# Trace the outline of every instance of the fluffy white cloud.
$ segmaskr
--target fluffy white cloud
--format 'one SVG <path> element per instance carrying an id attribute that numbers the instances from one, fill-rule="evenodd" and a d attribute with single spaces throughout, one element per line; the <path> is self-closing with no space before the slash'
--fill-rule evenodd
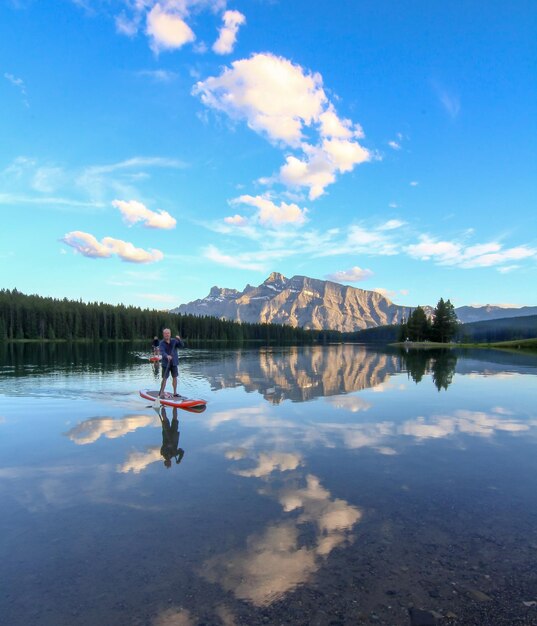
<path id="1" fill-rule="evenodd" d="M 206 106 L 224 112 L 234 119 L 245 120 L 251 129 L 267 136 L 269 140 L 300 151 L 299 155 L 288 155 L 276 179 L 286 185 L 309 188 L 310 199 L 314 199 L 323 194 L 326 186 L 334 182 L 336 174 L 350 171 L 358 164 L 371 159 L 371 154 L 357 142 L 364 135 L 360 126 L 337 116 L 335 108 L 324 91 L 322 77 L 317 73 L 312 73 L 284 58 L 265 53 L 234 62 L 219 75 L 197 83 L 193 90 Z"/>
<path id="2" fill-rule="evenodd" d="M 245 226 L 248 222 L 247 218 L 238 214 L 233 215 L 235 216 L 229 216 L 224 218 L 224 222 L 231 225 L 240 227 Z"/>
<path id="3" fill-rule="evenodd" d="M 335 139 L 324 139 L 319 146 L 313 146 L 305 143 L 301 146 L 304 153 L 303 159 L 292 156 L 287 156 L 285 164 L 280 168 L 279 180 L 290 187 L 309 187 L 309 198 L 313 200 L 323 195 L 327 186 L 335 182 L 337 173 L 350 172 L 357 164 L 370 160 L 370 153 L 353 140 Z"/>
<path id="4" fill-rule="evenodd" d="M 234 204 L 244 204 L 259 209 L 256 217 L 260 224 L 264 226 L 278 226 L 284 224 L 303 224 L 306 220 L 307 208 L 301 208 L 297 205 L 293 203 L 289 204 L 282 201 L 278 206 L 269 197 L 263 196 L 242 195 L 231 202 Z M 232 223 L 230 220 L 235 218 L 228 218 L 224 221 Z M 236 218 L 241 216 L 234 216 Z"/>
<path id="5" fill-rule="evenodd" d="M 393 140 L 391 141 L 389 141 L 388 144 L 391 148 L 395 150 L 399 150 L 401 149 L 401 145 L 397 142 Z"/>
<path id="6" fill-rule="evenodd" d="M 324 112 L 318 117 L 321 125 L 321 135 L 325 137 L 340 138 L 340 139 L 363 138 L 364 134 L 363 130 L 359 124 L 353 124 L 352 120 L 339 118 L 335 110 L 334 106 L 330 103 Z"/>
<path id="7" fill-rule="evenodd" d="M 373 276 L 373 272 L 369 269 L 363 269 L 357 266 L 355 266 L 347 270 L 343 270 L 324 276 L 329 280 L 337 282 L 358 282 L 366 280 Z"/>
<path id="8" fill-rule="evenodd" d="M 61 240 L 68 245 L 72 247 L 84 256 L 91 258 L 108 258 L 115 254 L 124 261 L 136 263 L 149 263 L 159 261 L 163 259 L 163 255 L 161 251 L 154 249 L 147 251 L 143 249 L 135 247 L 132 243 L 109 237 L 104 237 L 100 243 L 92 234 L 79 231 L 73 231 L 66 234 Z"/>
<path id="9" fill-rule="evenodd" d="M 164 50 L 175 50 L 195 41 L 196 36 L 188 22 L 193 14 L 197 14 L 203 11 L 208 11 L 214 14 L 222 14 L 223 25 L 219 30 L 219 36 L 212 49 L 219 54 L 224 54 L 232 51 L 236 38 L 239 26 L 245 22 L 245 17 L 237 11 L 226 11 L 226 0 L 124 0 L 124 10 L 115 17 L 116 31 L 123 36 L 134 37 L 145 22 L 145 33 L 148 37 L 151 49 L 157 54 Z M 202 41 L 193 45 L 194 52 L 203 53 L 207 51 L 207 45 Z"/>
<path id="10" fill-rule="evenodd" d="M 318 120 L 326 105 L 327 98 L 322 87 L 321 75 L 304 72 L 302 68 L 286 59 L 266 53 L 256 54 L 249 58 L 235 61 L 217 77 L 211 77 L 196 84 L 193 91 L 195 95 L 199 95 L 203 103 L 212 108 L 223 111 L 232 117 L 238 119 L 245 119 L 252 130 L 264 133 L 273 141 L 281 141 L 288 145 L 299 146 L 304 126 L 309 126 Z"/>
<path id="11" fill-rule="evenodd" d="M 132 451 L 128 456 L 126 461 L 117 467 L 117 473 L 127 473 L 132 472 L 137 474 L 143 471 L 151 464 L 159 461 L 163 461 L 160 451 L 160 446 L 151 446 L 147 448 L 146 452 Z"/>
<path id="12" fill-rule="evenodd" d="M 351 530 L 362 517 L 362 511 L 342 499 L 334 498 L 330 492 L 322 486 L 316 476 L 309 474 L 306 478 L 306 486 L 302 488 L 296 487 L 296 472 L 293 482 L 274 494 L 283 509 L 285 519 L 267 526 L 262 532 L 249 535 L 246 540 L 246 546 L 240 550 L 233 550 L 207 559 L 201 569 L 201 575 L 212 583 L 217 583 L 237 597 L 258 606 L 268 606 L 284 597 L 287 593 L 308 580 L 321 566 L 332 550 L 351 540 Z M 314 530 L 311 544 L 305 545 L 300 539 L 302 524 Z"/>
<path id="13" fill-rule="evenodd" d="M 224 54 L 228 54 L 232 52 L 235 44 L 239 27 L 245 23 L 246 19 L 244 15 L 238 11 L 228 10 L 222 15 L 223 25 L 219 30 L 219 35 L 212 48 L 215 53 L 223 55 Z"/>
<path id="14" fill-rule="evenodd" d="M 138 415 L 128 415 L 120 419 L 116 419 L 109 417 L 96 417 L 85 420 L 69 430 L 65 435 L 78 445 L 84 445 L 92 443 L 96 441 L 102 436 L 111 439 L 119 438 L 139 428 L 150 426 L 160 426 L 160 422 L 156 416 Z"/>
<path id="15" fill-rule="evenodd" d="M 278 471 L 282 472 L 296 469 L 302 462 L 301 454 L 272 451 L 270 452 L 261 452 L 257 459 L 257 466 L 251 469 L 241 470 L 234 470 L 235 474 L 245 477 L 266 477 L 274 471 Z"/>
<path id="16" fill-rule="evenodd" d="M 195 41 L 195 34 L 184 20 L 179 12 L 174 9 L 174 3 L 167 1 L 164 6 L 159 3 L 154 5 L 147 15 L 146 29 L 146 33 L 150 39 L 150 48 L 157 54 L 163 50 L 169 50 L 178 49 L 186 44 Z"/>
<path id="17" fill-rule="evenodd" d="M 406 247 L 406 251 L 411 257 L 423 260 L 427 260 L 434 258 L 444 264 L 455 263 L 461 254 L 461 245 L 450 241 L 437 241 L 426 235 L 421 235 L 419 243 L 410 245 Z"/>
<path id="18" fill-rule="evenodd" d="M 111 204 L 120 210 L 124 220 L 127 224 L 132 225 L 138 222 L 142 222 L 145 227 L 159 229 L 173 229 L 176 225 L 176 220 L 168 212 L 161 210 L 156 212 L 149 210 L 143 203 L 133 200 L 129 201 L 115 200 Z"/>
<path id="19" fill-rule="evenodd" d="M 473 268 L 476 267 L 487 267 L 499 265 L 513 261 L 521 260 L 537 256 L 537 250 L 528 246 L 523 245 L 503 250 L 499 247 L 497 251 L 477 254 L 468 252 L 469 249 L 466 250 L 461 267 Z M 510 269 L 515 269 L 512 265 Z"/>

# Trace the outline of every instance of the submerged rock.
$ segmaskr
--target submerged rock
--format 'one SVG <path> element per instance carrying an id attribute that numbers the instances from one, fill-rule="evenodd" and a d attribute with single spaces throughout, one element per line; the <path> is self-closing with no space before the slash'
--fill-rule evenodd
<path id="1" fill-rule="evenodd" d="M 431 612 L 415 608 L 409 609 L 410 622 L 411 626 L 436 626 L 437 620 Z"/>

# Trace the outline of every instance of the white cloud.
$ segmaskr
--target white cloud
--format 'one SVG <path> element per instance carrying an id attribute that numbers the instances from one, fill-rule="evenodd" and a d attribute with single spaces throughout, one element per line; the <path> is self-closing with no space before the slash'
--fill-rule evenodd
<path id="1" fill-rule="evenodd" d="M 391 148 L 395 150 L 399 150 L 401 149 L 401 145 L 397 142 L 393 140 L 392 140 L 388 142 L 388 144 Z"/>
<path id="2" fill-rule="evenodd" d="M 326 275 L 325 278 L 336 282 L 358 282 L 366 280 L 371 277 L 375 274 L 369 269 L 363 269 L 357 266 L 355 266 L 347 270 L 338 271 L 334 273 Z"/>
<path id="3" fill-rule="evenodd" d="M 132 472 L 137 474 L 146 469 L 151 464 L 159 461 L 163 461 L 160 451 L 160 446 L 151 446 L 146 449 L 146 452 L 133 451 L 129 453 L 126 461 L 117 467 L 117 472 L 122 473 L 127 473 Z"/>
<path id="4" fill-rule="evenodd" d="M 221 75 L 198 82 L 194 88 L 194 94 L 199 95 L 203 103 L 212 108 L 225 112 L 232 117 L 239 119 L 246 119 L 249 127 L 258 132 L 264 133 L 273 141 L 280 141 L 288 145 L 298 146 L 303 138 L 303 127 L 312 125 L 319 117 L 326 106 L 327 98 L 322 87 L 321 75 L 304 72 L 302 68 L 281 57 L 268 54 L 254 54 L 250 59 L 235 60 L 229 68 L 225 68 Z"/>
<path id="5" fill-rule="evenodd" d="M 66 234 L 61 240 L 84 256 L 91 258 L 108 258 L 115 254 L 124 261 L 136 263 L 149 263 L 159 261 L 163 259 L 163 255 L 161 251 L 154 249 L 147 251 L 136 247 L 131 243 L 109 237 L 104 237 L 100 243 L 92 234 L 79 231 L 73 231 Z"/>
<path id="6" fill-rule="evenodd" d="M 355 165 L 368 161 L 371 157 L 370 153 L 354 141 L 343 139 L 324 139 L 320 146 L 313 146 L 305 143 L 301 146 L 304 153 L 304 158 L 298 158 L 294 156 L 286 156 L 286 163 L 280 168 L 279 180 L 290 187 L 309 187 L 309 197 L 312 201 L 324 194 L 327 186 L 335 182 L 337 173 L 343 173 L 351 171 Z"/>
<path id="7" fill-rule="evenodd" d="M 306 476 L 306 487 L 298 488 L 295 471 L 294 481 L 273 493 L 284 510 L 285 519 L 269 525 L 263 531 L 247 536 L 244 549 L 230 551 L 211 557 L 202 566 L 201 575 L 209 581 L 218 584 L 239 598 L 260 607 L 268 606 L 281 599 L 289 592 L 310 579 L 333 550 L 352 539 L 351 530 L 362 517 L 362 511 L 344 500 L 335 497 L 321 485 L 317 477 L 310 474 Z M 311 543 L 305 544 L 301 540 L 302 524 L 312 531 Z M 271 484 L 264 493 L 270 493 Z"/>
<path id="8" fill-rule="evenodd" d="M 35 172 L 32 183 L 32 186 L 35 190 L 45 194 L 52 193 L 62 185 L 65 181 L 65 174 L 63 168 L 54 166 L 45 166 L 43 167 L 38 167 Z"/>
<path id="9" fill-rule="evenodd" d="M 500 265 L 537 256 L 537 249 L 524 245 L 503 249 L 501 243 L 491 242 L 466 247 L 461 243 L 450 241 L 438 241 L 427 235 L 421 235 L 419 243 L 406 246 L 405 250 L 409 256 L 422 260 L 428 260 L 432 259 L 440 265 L 455 266 L 466 268 L 488 267 Z"/>
<path id="10" fill-rule="evenodd" d="M 445 264 L 455 263 L 461 254 L 461 245 L 457 243 L 446 241 L 437 241 L 426 235 L 420 235 L 420 243 L 416 244 L 412 244 L 406 247 L 406 251 L 411 257 L 423 260 L 427 260 L 434 258 Z"/>
<path id="11" fill-rule="evenodd" d="M 315 199 L 324 193 L 326 186 L 334 182 L 337 174 L 351 171 L 358 164 L 370 160 L 373 156 L 358 143 L 357 139 L 363 137 L 363 131 L 359 125 L 338 117 L 323 88 L 322 77 L 317 73 L 312 73 L 284 58 L 266 54 L 255 54 L 249 58 L 235 61 L 218 76 L 209 78 L 196 84 L 193 91 L 206 106 L 225 113 L 234 119 L 245 120 L 251 129 L 266 136 L 271 141 L 300 151 L 299 155 L 288 155 L 276 178 L 263 178 L 265 182 L 279 181 L 288 186 L 309 187 L 309 199 Z"/>
<path id="12" fill-rule="evenodd" d="M 448 92 L 443 86 L 436 82 L 433 82 L 433 87 L 439 100 L 441 104 L 444 109 L 452 119 L 455 119 L 458 115 L 461 109 L 459 97 L 456 94 Z"/>
<path id="13" fill-rule="evenodd" d="M 150 46 L 154 53 L 157 54 L 164 50 L 171 50 L 178 49 L 186 44 L 194 41 L 196 37 L 194 33 L 188 25 L 183 19 L 180 13 L 173 9 L 174 3 L 167 1 L 164 6 L 159 3 L 154 5 L 147 15 L 146 22 L 146 33 L 150 39 Z"/>
<path id="14" fill-rule="evenodd" d="M 92 443 L 96 441 L 102 436 L 111 439 L 119 438 L 139 428 L 150 426 L 159 426 L 160 422 L 155 415 L 128 415 L 120 419 L 116 419 L 109 417 L 100 417 L 90 418 L 85 420 L 69 430 L 65 435 L 78 445 L 84 445 Z"/>
<path id="15" fill-rule="evenodd" d="M 254 253 L 250 255 L 240 254 L 232 256 L 224 254 L 217 249 L 214 245 L 209 245 L 204 251 L 205 258 L 221 265 L 238 269 L 244 269 L 258 271 L 265 271 L 267 265 L 253 260 L 259 257 Z"/>
<path id="16" fill-rule="evenodd" d="M 306 215 L 308 211 L 306 208 L 301 208 L 294 203 L 290 204 L 283 202 L 277 205 L 268 196 L 260 196 L 242 195 L 232 201 L 232 204 L 244 204 L 259 209 L 256 217 L 261 225 L 277 227 L 283 224 L 295 224 L 302 225 L 306 220 Z M 235 218 L 228 218 L 224 221 L 228 223 L 232 223 L 230 220 L 241 216 L 235 216 Z"/>
<path id="17" fill-rule="evenodd" d="M 248 223 L 248 219 L 245 217 L 238 214 L 233 215 L 235 216 L 229 216 L 224 218 L 224 222 L 231 225 L 240 227 L 244 226 Z"/>
<path id="18" fill-rule="evenodd" d="M 302 462 L 301 454 L 272 451 L 270 452 L 261 452 L 257 459 L 257 466 L 251 469 L 241 470 L 234 470 L 233 473 L 245 477 L 258 477 L 256 478 L 266 477 L 276 470 L 282 472 L 296 469 Z"/>
<path id="19" fill-rule="evenodd" d="M 537 249 L 524 245 L 502 250 L 499 246 L 496 252 L 482 253 L 468 253 L 469 249 L 466 250 L 461 267 L 473 268 L 476 267 L 488 267 L 497 265 L 501 265 L 508 262 L 516 260 L 521 260 L 537 256 Z M 512 270 L 514 266 L 510 266 Z"/>
<path id="20" fill-rule="evenodd" d="M 244 15 L 238 11 L 227 10 L 222 17 L 223 21 L 223 25 L 219 30 L 219 35 L 212 48 L 214 52 L 221 55 L 231 53 L 236 42 L 237 34 L 239 27 L 245 23 L 246 19 Z"/>
<path id="21" fill-rule="evenodd" d="M 142 222 L 145 227 L 157 229 L 173 229 L 176 225 L 176 220 L 167 211 L 161 210 L 156 212 L 149 210 L 143 203 L 133 200 L 129 201 L 115 200 L 111 204 L 120 210 L 124 220 L 127 224 L 132 225 L 138 222 Z"/>
<path id="22" fill-rule="evenodd" d="M 341 395 L 325 397 L 325 402 L 329 404 L 334 408 L 356 413 L 360 411 L 367 411 L 373 406 L 361 396 L 348 394 L 349 395 Z"/>
<path id="23" fill-rule="evenodd" d="M 103 165 L 88 166 L 84 171 L 94 174 L 102 174 L 111 173 L 120 170 L 125 170 L 146 167 L 156 167 L 178 169 L 185 167 L 184 163 L 176 159 L 164 157 L 142 157 L 138 156 L 114 163 Z"/>
<path id="24" fill-rule="evenodd" d="M 497 268 L 497 271 L 502 274 L 506 274 L 511 272 L 519 268 L 520 266 L 515 264 L 514 265 L 510 265 Z"/>
<path id="25" fill-rule="evenodd" d="M 127 16 L 125 12 L 123 12 L 115 17 L 116 30 L 120 34 L 125 35 L 129 37 L 133 37 L 137 34 L 141 19 L 141 14 L 136 14 L 131 17 Z"/>
<path id="26" fill-rule="evenodd" d="M 17 77 L 10 73 L 6 72 L 4 74 L 4 78 L 19 90 L 22 96 L 23 100 L 23 104 L 29 109 L 29 103 L 27 99 L 27 93 L 25 84 L 22 79 Z"/>
<path id="27" fill-rule="evenodd" d="M 412 181 L 408 184 L 411 184 L 409 185 L 415 187 L 419 185 L 419 182 L 417 181 Z"/>
<path id="28" fill-rule="evenodd" d="M 145 33 L 149 40 L 149 44 L 154 53 L 158 54 L 163 51 L 177 50 L 189 43 L 193 43 L 193 50 L 197 53 L 204 53 L 208 50 L 205 42 L 196 42 L 196 35 L 189 24 L 193 15 L 204 11 L 208 11 L 214 14 L 222 14 L 223 25 L 220 29 L 220 35 L 213 47 L 214 51 L 220 54 L 224 54 L 232 51 L 239 26 L 245 22 L 245 17 L 237 11 L 226 11 L 226 0 L 124 0 L 124 9 L 115 17 L 116 31 L 120 34 L 130 37 L 134 37 L 145 23 Z"/>
<path id="29" fill-rule="evenodd" d="M 177 73 L 172 71 L 159 69 L 160 70 L 141 70 L 136 74 L 143 77 L 147 77 L 157 82 L 166 83 L 170 82 L 174 80 L 178 77 Z"/>
<path id="30" fill-rule="evenodd" d="M 389 220 L 380 226 L 379 226 L 377 230 L 393 230 L 399 228 L 405 224 L 405 222 L 399 220 L 393 219 Z"/>
<path id="31" fill-rule="evenodd" d="M 297 229 L 293 223 L 268 224 L 262 225 L 257 216 L 247 217 L 240 213 L 214 223 L 199 223 L 219 234 L 238 236 L 243 240 L 240 254 L 227 254 L 221 250 L 212 249 L 208 257 L 232 267 L 254 267 L 260 271 L 280 260 L 295 256 L 308 256 L 314 258 L 334 256 L 390 256 L 403 254 L 415 259 L 432 261 L 439 265 L 468 269 L 478 267 L 494 267 L 506 273 L 522 266 L 522 261 L 537 258 L 537 248 L 525 244 L 507 248 L 496 242 L 491 242 L 468 245 L 469 234 L 465 230 L 460 236 L 460 240 L 441 240 L 427 234 L 420 234 L 416 242 L 411 234 L 412 225 L 397 219 L 389 220 L 372 227 L 361 224 L 354 224 L 326 230 L 320 232 L 312 229 Z M 242 199 L 249 199 L 252 205 L 263 200 L 272 202 L 268 196 L 243 196 Z M 338 281 L 350 281 L 346 274 L 337 272 L 326 277 Z M 390 296 L 409 294 L 405 289 L 395 292 L 389 291 Z M 255 244 L 245 252 L 245 239 Z M 295 205 L 296 217 L 300 208 Z M 275 208 L 286 207 L 285 202 Z"/>
<path id="32" fill-rule="evenodd" d="M 353 225 L 348 230 L 346 246 L 347 248 L 356 252 L 364 252 L 369 254 L 388 255 L 396 254 L 398 250 L 396 245 L 390 237 L 378 229 L 373 230 L 369 230 L 361 226 Z"/>

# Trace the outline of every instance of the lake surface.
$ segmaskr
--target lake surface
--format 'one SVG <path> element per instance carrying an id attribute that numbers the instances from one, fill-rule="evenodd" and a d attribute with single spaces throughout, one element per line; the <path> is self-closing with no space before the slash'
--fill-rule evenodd
<path id="1" fill-rule="evenodd" d="M 158 376 L 144 353 L 126 345 L 0 345 L 0 621 L 8 625 L 164 625 L 304 624 L 323 625 L 432 623 L 445 624 L 537 624 L 537 356 L 493 351 L 379 351 L 351 345 L 304 348 L 183 350 L 180 359 L 180 391 L 209 401 L 203 413 L 154 409 L 138 396 L 139 388 L 158 388 Z"/>

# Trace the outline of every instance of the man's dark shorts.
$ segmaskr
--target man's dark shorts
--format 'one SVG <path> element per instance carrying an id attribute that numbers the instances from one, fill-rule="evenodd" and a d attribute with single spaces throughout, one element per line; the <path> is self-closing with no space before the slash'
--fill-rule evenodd
<path id="1" fill-rule="evenodd" d="M 171 365 L 168 370 L 167 366 L 162 365 L 162 377 L 166 379 L 171 372 L 172 378 L 174 378 L 178 377 L 178 366 L 174 365 Z"/>

